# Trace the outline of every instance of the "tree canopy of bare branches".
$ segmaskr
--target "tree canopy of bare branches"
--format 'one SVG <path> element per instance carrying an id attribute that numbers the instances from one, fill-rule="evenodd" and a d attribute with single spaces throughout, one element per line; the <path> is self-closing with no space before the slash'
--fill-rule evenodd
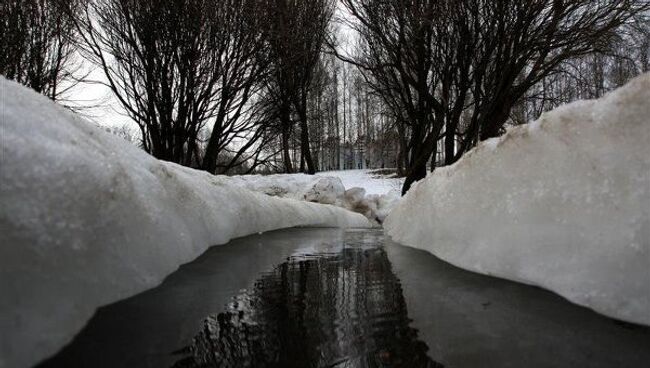
<path id="1" fill-rule="evenodd" d="M 186 0 L 182 1 L 94 0 L 79 25 L 84 42 L 85 55 L 103 70 L 109 87 L 125 111 L 138 125 L 142 133 L 144 149 L 156 157 L 190 166 L 197 166 L 214 173 L 222 166 L 233 167 L 245 161 L 243 150 L 236 150 L 226 162 L 218 157 L 226 150 L 238 145 L 238 140 L 246 140 L 245 148 L 255 145 L 260 135 L 254 132 L 256 124 L 248 119 L 249 101 L 256 91 L 258 78 L 263 68 L 256 55 L 260 45 L 258 0 L 236 1 Z M 205 128 L 211 131 L 203 158 L 199 149 L 200 134 Z"/>
<path id="2" fill-rule="evenodd" d="M 77 38 L 73 18 L 81 9 L 86 2 L 82 0 L 3 0 L 0 6 L 0 74 L 27 86 L 55 100 L 61 100 L 66 92 L 75 84 L 74 75 L 80 67 L 74 57 Z"/>
<path id="3" fill-rule="evenodd" d="M 310 144 L 308 118 L 308 98 L 325 42 L 328 36 L 329 26 L 334 10 L 334 2 L 330 0 L 272 0 L 267 3 L 266 14 L 267 23 L 264 31 L 269 60 L 267 77 L 265 81 L 265 92 L 267 101 L 274 107 L 272 111 L 278 123 L 282 141 L 283 160 L 286 172 L 294 172 L 289 152 L 289 140 L 297 119 L 300 129 L 300 150 L 307 167 L 307 172 L 312 174 L 317 171 L 317 162 L 313 159 Z"/>
<path id="4" fill-rule="evenodd" d="M 508 125 L 524 123 L 563 103 L 582 98 L 596 98 L 650 68 L 650 2 L 646 0 L 501 0 L 214 0 L 8 0 L 0 3 L 0 73 L 65 104 L 69 90 L 91 70 L 79 63 L 80 55 L 104 73 L 96 82 L 108 87 L 124 114 L 137 124 L 141 138 L 140 146 L 156 157 L 215 173 L 248 173 L 263 165 L 265 170 L 314 173 L 320 168 L 335 169 L 396 166 L 398 174 L 406 176 L 403 193 L 429 169 L 452 164 L 481 141 L 502 134 Z M 354 52 L 343 55 L 335 45 L 338 33 L 332 22 L 339 3 L 345 10 L 345 20 L 359 35 Z"/>
<path id="5" fill-rule="evenodd" d="M 405 127 L 404 132 L 408 137 L 407 177 L 403 192 L 407 191 L 411 184 L 425 176 L 428 162 L 435 168 L 435 154 L 439 139 L 445 139 L 445 163 L 450 164 L 481 140 L 500 135 L 513 107 L 532 87 L 551 74 L 566 60 L 595 52 L 606 43 L 616 30 L 635 15 L 649 7 L 647 1 L 629 0 L 542 0 L 518 1 L 462 0 L 458 1 L 416 0 L 341 0 L 354 19 L 351 24 L 360 34 L 364 45 L 361 55 L 349 61 L 359 66 L 373 86 Z"/>

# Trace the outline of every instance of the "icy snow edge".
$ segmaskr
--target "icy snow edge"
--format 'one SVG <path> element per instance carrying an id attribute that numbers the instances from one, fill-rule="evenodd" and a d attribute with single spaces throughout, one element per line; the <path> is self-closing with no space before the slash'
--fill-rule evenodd
<path id="1" fill-rule="evenodd" d="M 398 242 L 426 250 L 456 266 L 482 273 L 540 286 L 555 292 L 571 301 L 612 317 L 650 326 L 650 74 L 645 74 L 599 100 L 581 101 L 566 105 L 543 115 L 538 121 L 511 129 L 503 137 L 482 143 L 454 166 L 438 170 L 412 188 L 387 218 L 384 229 Z"/>
<path id="2" fill-rule="evenodd" d="M 0 233 L 0 367 L 27 367 L 51 355 L 72 339 L 98 307 L 130 296 L 157 285 L 180 265 L 195 258 L 211 245 L 227 243 L 232 238 L 275 229 L 298 226 L 371 227 L 363 216 L 337 207 L 272 197 L 227 184 L 211 175 L 152 158 L 139 149 L 77 117 L 34 92 L 0 77 L 1 116 Z"/>

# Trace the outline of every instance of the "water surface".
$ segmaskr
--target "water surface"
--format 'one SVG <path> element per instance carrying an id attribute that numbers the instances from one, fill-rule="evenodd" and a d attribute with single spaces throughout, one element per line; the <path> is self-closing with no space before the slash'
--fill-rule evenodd
<path id="1" fill-rule="evenodd" d="M 425 252 L 401 246 L 386 240 L 380 230 L 290 229 L 245 238 L 212 248 L 199 258 L 168 277 L 161 286 L 131 298 L 100 309 L 86 327 L 71 344 L 40 366 L 47 367 L 415 367 L 646 367 L 650 359 L 650 328 L 615 321 L 569 303 L 555 294 L 533 287 L 471 273 L 454 267 Z"/>

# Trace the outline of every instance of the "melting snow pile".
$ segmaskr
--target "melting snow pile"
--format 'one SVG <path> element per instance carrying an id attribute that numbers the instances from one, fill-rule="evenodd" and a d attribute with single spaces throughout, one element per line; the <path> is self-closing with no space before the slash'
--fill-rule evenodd
<path id="1" fill-rule="evenodd" d="M 386 180 L 371 178 L 365 170 L 350 170 L 350 174 L 346 171 L 330 172 L 319 175 L 293 174 L 231 176 L 219 176 L 220 181 L 269 195 L 343 207 L 352 211 L 360 213 L 370 219 L 381 223 L 399 199 L 399 186 L 396 190 L 386 186 L 394 183 Z M 352 177 L 359 180 L 352 182 L 357 185 L 345 189 L 342 178 L 347 180 Z M 372 194 L 367 194 L 368 190 Z"/>
<path id="2" fill-rule="evenodd" d="M 337 207 L 272 197 L 227 184 L 211 175 L 154 159 L 135 147 L 78 118 L 45 98 L 14 83 L 0 78 L 1 107 L 0 239 L 0 367 L 23 367 L 31 365 L 56 352 L 79 331 L 98 307 L 135 294 L 158 284 L 181 264 L 194 259 L 210 245 L 227 243 L 232 238 L 269 230 L 302 225 L 364 227 L 372 226 L 363 216 Z"/>
<path id="3" fill-rule="evenodd" d="M 398 242 L 427 250 L 452 264 L 471 270 L 540 286 L 554 291 L 575 303 L 589 307 L 603 314 L 628 321 L 650 325 L 650 73 L 599 100 L 575 102 L 545 114 L 536 122 L 511 129 L 504 137 L 483 143 L 454 166 L 437 171 L 411 189 L 385 221 L 385 229 Z"/>
<path id="4" fill-rule="evenodd" d="M 233 176 L 217 176 L 222 180 L 247 189 L 273 196 L 303 200 L 303 196 L 308 188 L 314 185 L 319 178 L 315 176 L 303 174 L 276 174 L 272 175 L 255 175 Z M 340 189 L 344 190 L 341 183 Z"/>

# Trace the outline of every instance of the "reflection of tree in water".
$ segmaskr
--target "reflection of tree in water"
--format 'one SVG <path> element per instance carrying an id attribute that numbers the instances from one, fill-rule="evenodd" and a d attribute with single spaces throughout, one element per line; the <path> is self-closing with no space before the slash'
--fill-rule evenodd
<path id="1" fill-rule="evenodd" d="M 178 352 L 184 356 L 173 367 L 440 367 L 426 356 L 427 345 L 417 339 L 417 332 L 410 327 L 405 303 L 399 281 L 393 273 L 385 252 L 379 248 L 366 250 L 347 248 L 340 253 L 322 256 L 292 258 L 258 280 L 253 289 L 234 300 L 225 312 L 207 319 L 202 330 L 194 339 L 193 344 Z"/>

